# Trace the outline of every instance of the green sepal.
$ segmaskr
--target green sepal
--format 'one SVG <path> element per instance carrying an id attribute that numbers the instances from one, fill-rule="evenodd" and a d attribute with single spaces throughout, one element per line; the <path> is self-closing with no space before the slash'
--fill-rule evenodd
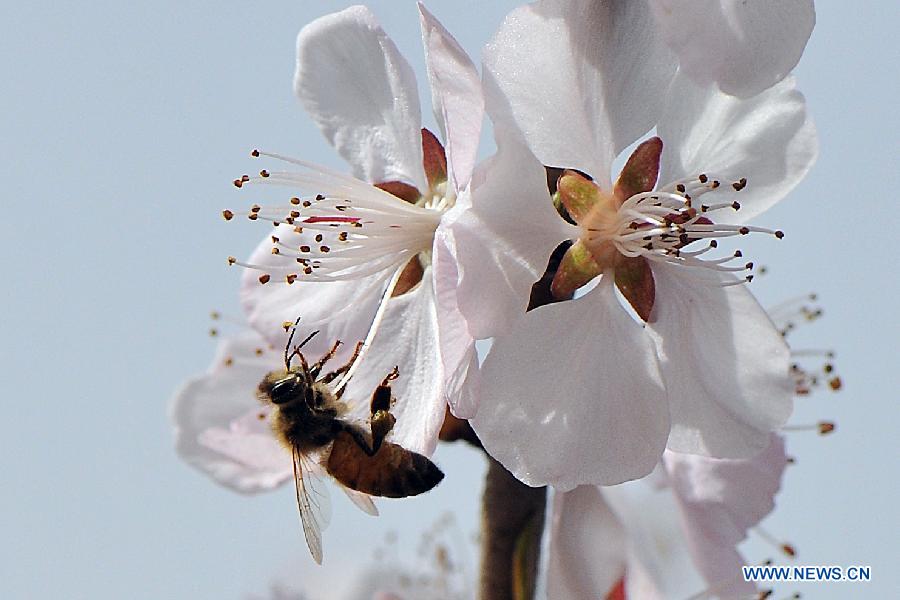
<path id="1" fill-rule="evenodd" d="M 594 259 L 591 253 L 581 240 L 576 240 L 566 252 L 562 259 L 551 284 L 551 295 L 557 299 L 570 298 L 575 291 L 595 277 L 601 274 L 602 268 Z"/>
<path id="2" fill-rule="evenodd" d="M 596 205 L 604 200 L 604 195 L 599 188 L 592 180 L 573 170 L 566 170 L 558 181 L 558 192 L 560 201 L 568 213 L 576 223 L 581 223 L 584 218 Z"/>

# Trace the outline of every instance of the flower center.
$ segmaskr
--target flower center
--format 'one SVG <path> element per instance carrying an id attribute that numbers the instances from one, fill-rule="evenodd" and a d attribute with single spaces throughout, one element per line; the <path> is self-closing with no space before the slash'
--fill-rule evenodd
<path id="1" fill-rule="evenodd" d="M 263 220 L 273 223 L 275 230 L 271 237 L 271 257 L 262 264 L 242 263 L 232 258 L 228 262 L 263 271 L 259 281 L 266 284 L 275 276 L 284 283 L 291 284 L 298 280 L 313 281 L 333 281 L 362 278 L 385 270 L 402 268 L 414 255 L 430 250 L 435 230 L 440 220 L 441 211 L 411 204 L 376 186 L 305 164 L 309 172 L 262 173 L 259 178 L 248 178 L 247 182 L 304 186 L 315 182 L 323 192 L 311 198 L 290 197 L 287 205 L 253 206 L 246 215 L 250 220 Z M 227 210 L 223 215 L 230 220 L 235 214 Z"/>
<path id="2" fill-rule="evenodd" d="M 454 206 L 456 201 L 456 193 L 448 185 L 446 180 L 431 186 L 416 204 L 417 205 L 427 209 L 441 212 L 445 212 Z"/>
<path id="3" fill-rule="evenodd" d="M 622 219 L 615 196 L 611 194 L 605 194 L 598 189 L 598 200 L 594 205 L 577 223 L 582 229 L 581 239 L 584 244 L 601 270 L 617 266 L 620 262 L 623 255 L 615 243 L 616 239 L 623 227 Z"/>
<path id="4" fill-rule="evenodd" d="M 648 320 L 656 294 L 650 265 L 662 262 L 729 273 L 752 271 L 753 263 L 734 264 L 743 255 L 740 250 L 718 259 L 706 255 L 718 246 L 718 239 L 763 232 L 782 239 L 783 232 L 753 226 L 728 224 L 727 213 L 738 211 L 741 205 L 735 200 L 703 203 L 700 198 L 712 192 L 721 197 L 723 191 L 739 193 L 748 185 L 746 178 L 724 183 L 725 179 L 706 172 L 657 187 L 657 182 L 663 141 L 655 137 L 640 144 L 629 158 L 612 190 L 603 190 L 590 178 L 579 172 L 566 169 L 558 178 L 555 200 L 581 229 L 581 234 L 562 258 L 551 285 L 551 295 L 557 299 L 571 298 L 575 290 L 606 271 L 613 272 L 619 289 L 642 319 Z M 747 283 L 754 275 L 748 274 L 741 278 L 722 280 L 723 286 Z M 685 247 L 699 241 L 706 241 L 706 246 L 690 251 Z"/>
<path id="5" fill-rule="evenodd" d="M 708 204 L 699 203 L 700 196 L 721 187 L 720 180 L 702 173 L 695 178 L 670 184 L 655 191 L 641 192 L 631 196 L 615 209 L 610 202 L 597 203 L 599 210 L 589 212 L 586 219 L 579 223 L 584 231 L 582 239 L 600 265 L 613 267 L 622 261 L 615 256 L 628 258 L 641 257 L 653 261 L 667 262 L 728 272 L 738 272 L 752 269 L 753 263 L 736 266 L 727 264 L 742 256 L 740 249 L 730 256 L 717 259 L 700 258 L 718 245 L 718 239 L 749 234 L 753 232 L 771 234 L 781 239 L 783 232 L 745 225 L 731 225 L 712 220 L 719 213 L 739 210 L 741 205 L 737 201 Z M 709 240 L 704 248 L 690 252 L 684 249 L 688 245 L 701 240 Z M 746 186 L 746 178 L 730 184 L 737 193 Z M 752 275 L 746 275 L 744 281 L 752 281 Z"/>
<path id="6" fill-rule="evenodd" d="M 302 168 L 291 172 L 260 171 L 259 177 L 244 176 L 234 182 L 239 189 L 248 183 L 275 184 L 316 191 L 317 195 L 307 198 L 291 197 L 287 205 L 265 206 L 254 205 L 245 215 L 251 220 L 269 221 L 275 226 L 271 250 L 272 257 L 252 263 L 241 262 L 230 256 L 229 263 L 263 271 L 258 280 L 263 284 L 275 280 L 291 285 L 296 281 L 332 281 L 362 278 L 380 272 L 404 272 L 396 293 L 408 291 L 421 279 L 422 269 L 429 265 L 434 235 L 442 214 L 455 204 L 455 193 L 447 182 L 447 170 L 443 147 L 429 131 L 423 130 L 424 166 L 429 188 L 423 192 L 406 183 L 393 181 L 371 184 L 303 161 L 253 150 L 253 157 L 264 156 L 284 161 Z M 228 221 L 236 215 L 227 209 L 223 214 Z M 414 272 L 419 274 L 414 282 L 411 278 Z"/>

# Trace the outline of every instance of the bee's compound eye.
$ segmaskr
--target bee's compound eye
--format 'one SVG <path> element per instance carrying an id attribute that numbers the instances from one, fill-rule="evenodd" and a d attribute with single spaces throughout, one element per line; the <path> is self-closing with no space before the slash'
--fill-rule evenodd
<path id="1" fill-rule="evenodd" d="M 302 396 L 304 388 L 302 380 L 295 375 L 291 375 L 275 382 L 271 387 L 270 396 L 273 403 L 277 405 L 285 404 L 294 400 Z"/>

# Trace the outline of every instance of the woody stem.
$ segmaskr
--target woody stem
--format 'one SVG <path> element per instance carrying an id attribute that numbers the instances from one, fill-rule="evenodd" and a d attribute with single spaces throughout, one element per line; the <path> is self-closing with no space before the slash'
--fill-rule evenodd
<path id="1" fill-rule="evenodd" d="M 489 467 L 487 473 L 482 505 L 482 537 L 481 570 L 478 600 L 533 600 L 538 570 L 541 538 L 546 504 L 546 488 L 532 488 L 520 482 L 497 461 L 488 455 Z"/>

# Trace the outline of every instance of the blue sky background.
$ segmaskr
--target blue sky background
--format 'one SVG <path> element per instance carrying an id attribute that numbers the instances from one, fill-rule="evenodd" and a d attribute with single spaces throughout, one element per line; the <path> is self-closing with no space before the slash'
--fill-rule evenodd
<path id="1" fill-rule="evenodd" d="M 224 265 L 226 255 L 247 255 L 264 231 L 260 227 L 223 223 L 219 210 L 241 204 L 230 180 L 255 166 L 246 153 L 255 146 L 342 166 L 291 94 L 295 34 L 304 23 L 350 4 L 346 2 L 52 2 L 6 3 L 0 43 L 1 241 L 7 284 L 0 301 L 0 396 L 3 401 L 0 590 L 2 598 L 234 598 L 265 590 L 273 576 L 289 573 L 313 587 L 333 578 L 336 566 L 365 564 L 391 528 L 413 547 L 423 529 L 450 509 L 466 532 L 474 529 L 483 466 L 477 454 L 459 448 L 442 448 L 437 459 L 449 474 L 445 484 L 423 499 L 381 503 L 383 516 L 373 521 L 333 493 L 335 516 L 325 538 L 327 570 L 317 570 L 304 549 L 290 489 L 254 498 L 234 496 L 181 463 L 175 456 L 165 407 L 181 380 L 206 368 L 213 355 L 207 313 L 214 308 L 237 315 L 237 271 Z M 762 238 L 744 248 L 771 271 L 752 286 L 766 305 L 809 291 L 818 292 L 827 317 L 798 334 L 796 345 L 834 348 L 846 390 L 799 400 L 794 423 L 836 420 L 839 431 L 826 439 L 811 433 L 789 433 L 788 449 L 796 458 L 766 529 L 798 547 L 797 564 L 872 565 L 873 583 L 783 586 L 783 596 L 798 590 L 807 598 L 886 597 L 899 588 L 897 484 L 898 318 L 897 218 L 898 96 L 896 31 L 900 23 L 897 2 L 820 2 L 817 28 L 796 73 L 819 129 L 822 149 L 818 165 L 793 195 L 759 221 L 788 233 L 781 243 Z M 428 6 L 475 56 L 514 2 L 443 1 Z M 413 0 L 385 0 L 369 3 L 424 82 L 417 14 Z M 747 550 L 754 561 L 776 554 L 756 537 Z"/>

